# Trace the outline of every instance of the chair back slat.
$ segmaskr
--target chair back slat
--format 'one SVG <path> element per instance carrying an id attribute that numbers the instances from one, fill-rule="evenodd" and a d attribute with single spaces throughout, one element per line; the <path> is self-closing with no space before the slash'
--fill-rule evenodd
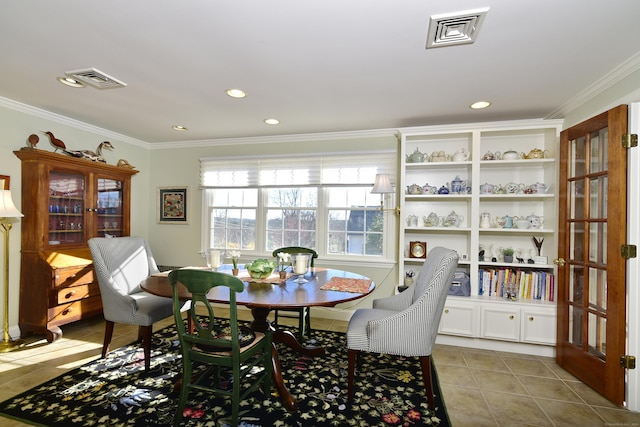
<path id="1" fill-rule="evenodd" d="M 222 351 L 229 350 L 235 352 L 239 352 L 239 336 L 237 320 L 236 292 L 244 291 L 244 283 L 236 277 L 227 274 L 203 270 L 181 269 L 172 271 L 169 275 L 169 281 L 173 287 L 174 313 L 176 317 L 176 324 L 181 340 L 190 345 L 195 345 L 202 349 L 210 351 Z M 213 288 L 218 286 L 229 287 L 229 311 L 230 315 L 229 324 L 231 339 L 220 339 L 221 330 L 218 325 L 213 307 L 207 298 L 207 293 Z M 182 304 L 178 297 L 179 293 L 178 288 L 179 284 L 183 285 L 191 295 L 191 305 L 188 314 L 194 329 L 193 333 L 187 331 L 179 311 L 174 310 Z M 206 313 L 201 312 L 203 308 Z"/>

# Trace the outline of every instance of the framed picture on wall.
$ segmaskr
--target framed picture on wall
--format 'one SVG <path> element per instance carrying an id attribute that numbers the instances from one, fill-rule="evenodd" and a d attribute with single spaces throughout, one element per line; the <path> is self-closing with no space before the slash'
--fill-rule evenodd
<path id="1" fill-rule="evenodd" d="M 157 208 L 157 222 L 163 224 L 188 224 L 188 187 L 158 187 Z"/>

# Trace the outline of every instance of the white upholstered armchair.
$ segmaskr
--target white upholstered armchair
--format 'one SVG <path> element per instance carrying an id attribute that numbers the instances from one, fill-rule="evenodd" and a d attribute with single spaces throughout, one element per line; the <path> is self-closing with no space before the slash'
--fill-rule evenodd
<path id="1" fill-rule="evenodd" d="M 138 339 L 143 341 L 145 363 L 145 370 L 149 370 L 150 365 L 151 341 L 153 323 L 173 315 L 173 304 L 171 299 L 153 295 L 141 290 L 140 285 L 142 281 L 151 275 L 159 271 L 148 244 L 142 237 L 94 238 L 88 241 L 94 263 L 95 270 L 101 293 L 104 317 L 106 321 L 104 342 L 102 352 L 102 358 L 107 354 L 113 333 L 114 323 L 123 323 L 139 326 Z"/>
<path id="2" fill-rule="evenodd" d="M 380 353 L 420 358 L 423 380 L 425 385 L 429 407 L 434 408 L 434 401 L 431 377 L 431 355 L 444 305 L 458 261 L 457 252 L 441 247 L 434 247 L 428 254 L 415 284 L 398 294 L 387 298 L 374 300 L 373 308 L 357 309 L 350 320 L 347 332 L 348 362 L 348 400 L 352 400 L 353 392 L 354 373 L 358 355 L 360 351 Z"/>

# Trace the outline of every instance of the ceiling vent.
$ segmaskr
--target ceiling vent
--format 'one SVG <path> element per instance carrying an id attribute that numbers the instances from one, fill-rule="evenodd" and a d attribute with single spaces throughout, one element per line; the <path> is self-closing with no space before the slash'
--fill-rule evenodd
<path id="1" fill-rule="evenodd" d="M 125 83 L 114 78 L 94 68 L 85 69 L 65 72 L 65 76 L 71 77 L 97 89 L 108 89 L 126 87 Z"/>
<path id="2" fill-rule="evenodd" d="M 431 48 L 448 46 L 462 44 L 469 44 L 475 42 L 479 30 L 489 8 L 449 14 L 435 15 L 430 18 L 426 48 Z"/>

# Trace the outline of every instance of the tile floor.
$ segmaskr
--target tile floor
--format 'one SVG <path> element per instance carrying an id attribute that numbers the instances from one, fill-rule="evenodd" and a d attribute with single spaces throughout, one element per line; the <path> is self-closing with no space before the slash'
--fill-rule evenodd
<path id="1" fill-rule="evenodd" d="M 578 426 L 582 427 L 601 426 L 640 426 L 640 414 L 631 412 L 613 405 L 556 365 L 552 358 L 539 357 L 492 351 L 437 345 L 432 356 L 440 378 L 441 388 L 451 421 L 454 427 L 509 426 Z M 50 345 L 40 337 L 31 338 L 22 350 L 0 354 L 0 402 L 21 392 L 90 361 L 100 356 L 104 322 L 97 317 L 63 327 L 64 337 Z M 116 324 L 112 348 L 130 343 L 137 338 L 137 328 Z M 347 322 L 314 318 L 312 324 L 314 328 L 345 332 Z M 27 426 L 25 424 L 0 417 L 0 424 L 5 427 Z M 154 325 L 156 330 L 173 322 L 170 318 Z"/>

